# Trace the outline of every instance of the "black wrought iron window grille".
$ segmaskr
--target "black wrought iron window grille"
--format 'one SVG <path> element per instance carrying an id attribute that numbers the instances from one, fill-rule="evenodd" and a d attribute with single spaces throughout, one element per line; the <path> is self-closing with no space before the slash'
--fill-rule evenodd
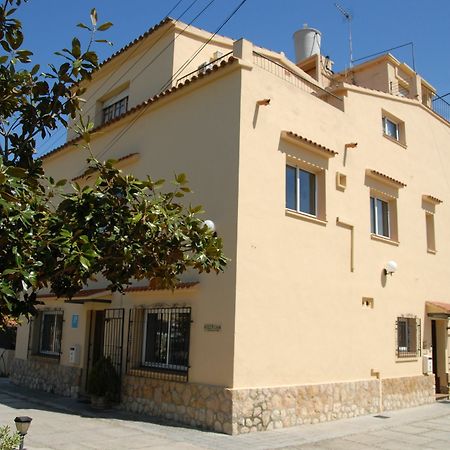
<path id="1" fill-rule="evenodd" d="M 421 356 L 421 322 L 419 318 L 413 317 L 398 317 L 396 323 L 396 353 L 398 358 L 415 358 Z"/>
<path id="2" fill-rule="evenodd" d="M 29 354 L 59 359 L 61 354 L 61 347 L 64 316 L 64 311 L 61 309 L 46 309 L 44 310 L 40 310 L 32 320 L 30 326 L 29 341 L 28 350 Z"/>
<path id="3" fill-rule="evenodd" d="M 189 350 L 191 319 L 191 307 L 177 307 L 175 308 L 138 308 L 130 311 L 127 363 L 127 372 L 145 376 L 182 381 L 186 381 L 189 367 Z"/>

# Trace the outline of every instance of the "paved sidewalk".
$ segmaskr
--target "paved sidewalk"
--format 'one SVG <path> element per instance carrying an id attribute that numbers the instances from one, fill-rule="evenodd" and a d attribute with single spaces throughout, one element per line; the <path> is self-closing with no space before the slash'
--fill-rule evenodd
<path id="1" fill-rule="evenodd" d="M 286 449 L 325 449 L 332 450 L 377 449 L 390 450 L 443 449 L 450 450 L 450 402 L 446 401 L 421 407 L 386 413 L 384 418 L 368 416 L 314 425 L 307 425 L 287 429 L 236 436 L 229 436 L 176 426 L 113 410 L 103 413 L 96 413 L 86 404 L 70 399 L 17 387 L 0 378 L 0 425 L 8 424 L 14 429 L 13 418 L 18 415 L 28 415 L 34 419 L 24 443 L 28 450 L 93 450 L 172 449 L 179 450 Z"/>

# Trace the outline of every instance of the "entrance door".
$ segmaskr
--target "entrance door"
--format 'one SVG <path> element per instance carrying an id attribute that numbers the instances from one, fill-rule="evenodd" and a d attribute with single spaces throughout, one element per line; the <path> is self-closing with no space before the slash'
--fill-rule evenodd
<path id="1" fill-rule="evenodd" d="M 123 341 L 124 308 L 111 308 L 98 311 L 91 311 L 90 318 L 90 326 L 88 355 L 86 385 L 86 389 L 90 370 L 95 363 L 102 357 L 109 357 L 119 376 L 121 379 L 122 373 Z"/>
<path id="2" fill-rule="evenodd" d="M 432 320 L 431 323 L 432 327 L 431 332 L 432 330 L 432 346 L 433 352 L 432 357 L 433 369 L 433 373 L 435 377 L 435 385 L 436 393 L 440 393 L 440 381 L 438 373 L 438 352 L 437 337 L 436 324 L 436 320 Z"/>
<path id="3" fill-rule="evenodd" d="M 432 342 L 433 354 L 433 372 L 435 376 L 436 388 L 436 394 L 443 394 L 447 395 L 449 392 L 448 367 L 447 353 L 448 341 L 448 318 L 443 319 L 436 319 L 431 321 Z"/>

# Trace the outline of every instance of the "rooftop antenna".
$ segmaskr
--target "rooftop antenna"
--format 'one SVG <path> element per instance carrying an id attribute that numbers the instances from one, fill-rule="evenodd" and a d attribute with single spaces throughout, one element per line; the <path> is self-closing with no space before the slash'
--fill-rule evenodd
<path id="1" fill-rule="evenodd" d="M 335 3 L 334 5 L 343 16 L 347 22 L 348 23 L 349 35 L 349 60 L 350 58 L 349 67 L 351 68 L 353 65 L 353 60 L 352 39 L 352 29 L 351 24 L 353 17 L 352 15 L 339 4 Z"/>

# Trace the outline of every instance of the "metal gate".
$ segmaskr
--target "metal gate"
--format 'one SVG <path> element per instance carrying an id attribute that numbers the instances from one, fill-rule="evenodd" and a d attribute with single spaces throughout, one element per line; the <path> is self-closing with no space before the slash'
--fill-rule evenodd
<path id="1" fill-rule="evenodd" d="M 109 357 L 119 377 L 122 378 L 123 342 L 124 308 L 113 308 L 98 311 L 92 310 L 90 316 L 90 322 L 88 356 L 86 383 L 86 389 L 90 370 L 95 363 L 102 357 Z"/>

